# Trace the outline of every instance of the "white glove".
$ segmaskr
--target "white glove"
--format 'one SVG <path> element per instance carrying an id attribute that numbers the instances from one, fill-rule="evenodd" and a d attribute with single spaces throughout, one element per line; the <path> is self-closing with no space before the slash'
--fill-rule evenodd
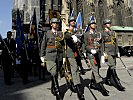
<path id="1" fill-rule="evenodd" d="M 118 51 L 117 56 L 120 57 L 120 53 Z"/>
<path id="2" fill-rule="evenodd" d="M 63 64 L 65 64 L 65 58 L 63 58 Z"/>
<path id="3" fill-rule="evenodd" d="M 76 43 L 78 40 L 78 38 L 74 35 L 70 36 L 73 38 L 74 43 Z"/>
<path id="4" fill-rule="evenodd" d="M 85 59 L 87 57 L 85 52 L 84 55 Z"/>
<path id="5" fill-rule="evenodd" d="M 103 55 L 101 57 L 101 63 L 105 64 L 103 63 L 105 63 L 105 59 Z"/>
<path id="6" fill-rule="evenodd" d="M 96 54 L 96 50 L 95 49 L 91 49 L 91 53 L 94 54 Z"/>
<path id="7" fill-rule="evenodd" d="M 46 61 L 45 57 L 42 57 L 40 58 L 43 63 Z"/>

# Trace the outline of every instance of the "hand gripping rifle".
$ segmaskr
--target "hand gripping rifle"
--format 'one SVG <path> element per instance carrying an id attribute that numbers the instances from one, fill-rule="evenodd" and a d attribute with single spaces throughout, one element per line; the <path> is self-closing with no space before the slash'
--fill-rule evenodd
<path id="1" fill-rule="evenodd" d="M 131 74 L 122 60 L 120 56 L 119 58 L 120 60 L 124 66 L 124 67 L 127 71 L 130 77 L 131 75 Z"/>

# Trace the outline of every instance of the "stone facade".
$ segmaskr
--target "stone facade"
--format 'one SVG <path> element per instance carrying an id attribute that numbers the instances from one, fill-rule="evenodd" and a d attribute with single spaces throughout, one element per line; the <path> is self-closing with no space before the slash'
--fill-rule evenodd
<path id="1" fill-rule="evenodd" d="M 110 18 L 112 21 L 113 25 L 124 26 L 133 26 L 133 0 L 70 0 L 74 2 L 71 3 L 77 3 L 75 7 L 75 4 L 72 4 L 72 8 L 74 8 L 76 16 L 79 11 L 82 12 L 84 29 L 87 24 L 90 17 L 90 16 L 94 15 L 96 19 L 98 26 L 98 30 L 102 30 L 102 23 L 105 18 Z"/>
<path id="2" fill-rule="evenodd" d="M 36 9 L 37 23 L 40 18 L 40 0 L 13 0 L 13 10 L 11 11 L 13 11 L 15 15 L 14 15 L 13 14 L 13 19 L 17 19 L 15 17 L 17 16 L 15 16 L 17 14 L 15 14 L 18 8 L 22 13 L 23 11 L 22 17 L 23 19 L 21 20 L 25 23 L 23 24 L 29 24 L 32 16 L 33 16 L 34 7 Z"/>
<path id="3" fill-rule="evenodd" d="M 83 22 L 83 28 L 85 28 L 88 23 L 90 16 L 94 15 L 96 19 L 98 25 L 97 29 L 100 30 L 102 30 L 102 23 L 105 18 L 110 18 L 112 21 L 113 25 L 124 26 L 133 26 L 133 0 L 13 0 L 13 9 L 15 9 L 19 8 L 19 9 L 24 11 L 24 23 L 27 24 L 29 23 L 32 16 L 34 7 L 36 7 L 37 17 L 38 22 L 40 19 L 40 15 L 43 15 L 42 18 L 44 18 L 44 20 L 45 24 L 49 24 L 49 9 L 58 10 L 60 10 L 61 14 L 61 18 L 65 18 L 67 22 L 69 16 L 70 16 L 72 10 L 74 9 L 74 14 L 75 18 L 77 17 L 79 10 L 82 14 Z M 40 13 L 41 11 L 41 14 Z"/>

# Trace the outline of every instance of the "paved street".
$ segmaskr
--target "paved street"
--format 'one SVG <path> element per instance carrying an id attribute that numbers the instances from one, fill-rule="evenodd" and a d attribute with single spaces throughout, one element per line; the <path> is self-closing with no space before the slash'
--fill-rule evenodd
<path id="1" fill-rule="evenodd" d="M 24 85 L 23 86 L 22 81 L 18 74 L 15 74 L 15 76 L 12 81 L 14 83 L 10 86 L 6 86 L 3 81 L 3 75 L 1 69 L 0 72 L 0 100 L 55 100 L 55 97 L 51 94 L 50 90 L 50 86 L 51 84 L 49 78 L 49 76 L 45 77 L 47 78 L 47 81 L 42 81 L 38 79 L 38 77 L 35 78 L 32 76 L 29 77 L 30 81 L 30 83 L 26 85 Z M 82 76 L 82 81 L 84 88 L 84 93 L 86 100 L 96 100 L 94 99 L 101 100 L 133 100 L 133 76 L 129 76 L 127 72 L 122 64 L 118 58 L 117 61 L 117 71 L 123 85 L 124 86 L 126 87 L 126 91 L 125 92 L 121 92 L 119 91 L 114 87 L 105 85 L 106 89 L 109 90 L 110 94 L 109 95 L 111 96 L 104 97 L 106 96 L 102 96 L 102 94 L 96 90 L 93 90 L 88 87 L 88 86 L 90 83 L 91 71 L 87 71 L 86 74 L 87 75 Z M 65 84 L 65 79 L 63 78 L 59 80 L 60 85 L 61 93 L 64 98 L 64 100 L 78 100 L 77 95 L 74 93 L 73 92 L 71 96 L 71 91 L 69 90 L 67 90 L 67 86 Z M 133 75 L 133 57 L 122 57 L 122 59 L 124 62 L 127 67 L 128 65 L 128 68 L 132 75 Z M 101 76 L 104 78 L 106 74 L 107 68 L 108 68 L 106 64 L 103 64 L 101 69 L 100 72 Z M 87 69 L 86 65 L 83 60 L 83 62 L 84 68 Z"/>

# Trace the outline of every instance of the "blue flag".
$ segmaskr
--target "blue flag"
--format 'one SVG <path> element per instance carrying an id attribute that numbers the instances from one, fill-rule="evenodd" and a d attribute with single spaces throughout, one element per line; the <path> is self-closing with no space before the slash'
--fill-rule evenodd
<path id="1" fill-rule="evenodd" d="M 82 18 L 81 13 L 80 11 L 76 20 L 76 28 L 82 29 Z"/>
<path id="2" fill-rule="evenodd" d="M 84 33 L 90 31 L 90 29 L 88 25 L 87 26 L 85 29 Z M 95 20 L 94 16 L 91 16 L 89 20 Z"/>
<path id="3" fill-rule="evenodd" d="M 22 25 L 20 15 L 19 8 L 17 11 L 17 29 L 16 36 L 17 50 L 17 55 L 20 55 L 21 47 L 22 49 L 22 44 L 24 41 L 24 35 L 22 29 Z"/>
<path id="4" fill-rule="evenodd" d="M 74 17 L 74 10 L 72 10 L 71 16 Z"/>
<path id="5" fill-rule="evenodd" d="M 91 15 L 90 20 L 95 20 L 93 15 L 92 17 Z"/>

